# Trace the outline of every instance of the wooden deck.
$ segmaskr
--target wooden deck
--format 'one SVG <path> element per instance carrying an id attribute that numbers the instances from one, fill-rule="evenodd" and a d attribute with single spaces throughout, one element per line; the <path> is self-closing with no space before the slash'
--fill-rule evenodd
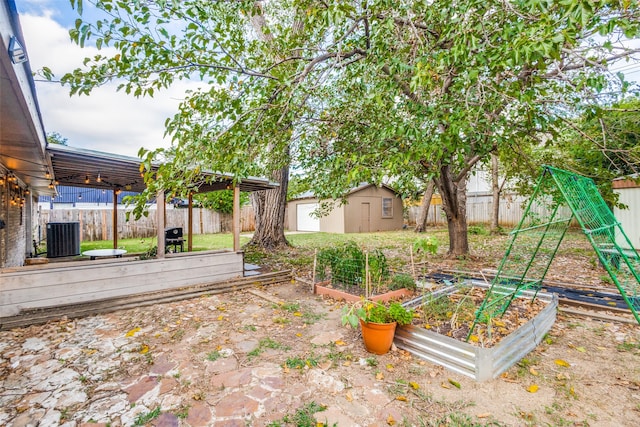
<path id="1" fill-rule="evenodd" d="M 64 262 L 4 269 L 0 270 L 0 318 L 18 315 L 21 311 L 82 303 L 150 292 L 155 292 L 202 284 L 219 282 L 243 276 L 243 253 L 230 251 L 205 251 L 173 254 L 169 254 L 163 259 L 140 260 L 136 258 L 106 259 L 102 260 Z"/>

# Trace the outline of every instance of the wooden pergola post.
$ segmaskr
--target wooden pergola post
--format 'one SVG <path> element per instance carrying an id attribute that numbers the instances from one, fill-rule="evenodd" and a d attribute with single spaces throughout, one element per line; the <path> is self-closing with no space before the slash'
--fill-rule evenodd
<path id="1" fill-rule="evenodd" d="M 187 251 L 190 252 L 192 251 L 192 244 L 193 238 L 192 240 L 193 232 L 193 194 L 190 192 L 188 196 L 188 234 L 187 247 Z"/>
<path id="2" fill-rule="evenodd" d="M 240 251 L 240 189 L 237 183 L 234 185 L 233 202 L 233 248 L 234 252 Z"/>
<path id="3" fill-rule="evenodd" d="M 162 189 L 158 191 L 156 199 L 157 211 L 156 213 L 157 217 L 157 254 L 156 258 L 161 259 L 165 258 L 165 237 L 164 233 L 165 216 L 165 196 L 164 191 Z"/>
<path id="4" fill-rule="evenodd" d="M 113 190 L 113 221 L 112 225 L 113 229 L 113 249 L 118 249 L 118 217 L 117 219 L 118 213 L 118 190 L 117 188 Z"/>

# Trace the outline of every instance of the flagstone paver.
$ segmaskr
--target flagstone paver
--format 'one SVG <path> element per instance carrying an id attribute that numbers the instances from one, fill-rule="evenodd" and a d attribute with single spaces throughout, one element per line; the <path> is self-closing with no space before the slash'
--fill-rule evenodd
<path id="1" fill-rule="evenodd" d="M 0 425 L 15 426 L 113 427 L 132 426 L 151 413 L 157 414 L 146 425 L 161 427 L 265 426 L 312 402 L 327 406 L 326 410 L 318 413 L 317 419 L 335 422 L 340 426 L 369 425 L 373 417 L 390 412 L 397 403 L 384 392 L 384 382 L 376 381 L 373 368 L 345 356 L 355 350 L 353 343 L 345 343 L 345 329 L 339 324 L 339 311 L 333 311 L 313 323 L 303 321 L 301 314 L 279 309 L 277 304 L 250 293 L 238 292 L 72 320 L 63 320 L 45 325 L 0 332 Z M 327 304 L 320 298 L 308 295 L 301 299 L 311 304 L 309 310 L 324 312 Z M 286 359 L 307 361 L 304 366 L 292 369 L 285 366 Z M 345 380 L 345 373 L 355 371 L 357 379 Z M 269 345 L 262 345 L 264 338 L 270 338 Z M 217 360 L 208 360 L 214 353 Z"/>

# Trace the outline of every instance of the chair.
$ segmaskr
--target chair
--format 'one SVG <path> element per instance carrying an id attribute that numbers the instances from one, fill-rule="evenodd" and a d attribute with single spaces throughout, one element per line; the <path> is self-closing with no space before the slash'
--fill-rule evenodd
<path id="1" fill-rule="evenodd" d="M 179 227 L 169 227 L 165 229 L 165 251 L 169 253 L 169 247 L 173 245 L 173 252 L 177 252 L 178 245 L 180 248 L 180 252 L 184 252 L 183 228 Z"/>

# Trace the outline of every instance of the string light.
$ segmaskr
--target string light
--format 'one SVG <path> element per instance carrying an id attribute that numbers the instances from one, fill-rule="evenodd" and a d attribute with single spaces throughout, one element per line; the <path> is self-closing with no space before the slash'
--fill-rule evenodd
<path id="1" fill-rule="evenodd" d="M 96 179 L 96 182 L 100 183 L 101 182 L 102 182 L 101 176 L 99 172 L 98 175 Z"/>
<path id="2" fill-rule="evenodd" d="M 86 174 L 85 180 L 85 184 L 89 184 L 90 182 L 89 176 L 87 175 Z"/>
<path id="3" fill-rule="evenodd" d="M 54 187 L 54 182 L 52 181 L 51 180 L 48 186 L 49 189 L 53 189 Z"/>
<path id="4" fill-rule="evenodd" d="M 48 179 L 52 178 L 51 177 L 51 175 L 49 169 L 47 169 L 45 174 L 45 178 Z"/>

